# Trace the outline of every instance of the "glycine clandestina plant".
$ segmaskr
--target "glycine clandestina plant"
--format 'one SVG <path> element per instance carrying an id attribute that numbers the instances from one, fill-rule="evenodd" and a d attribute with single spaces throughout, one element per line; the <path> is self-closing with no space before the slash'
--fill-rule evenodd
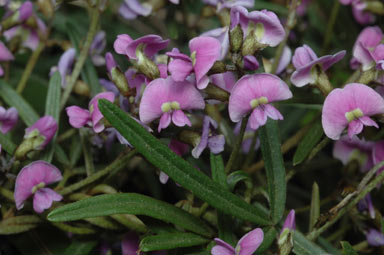
<path id="1" fill-rule="evenodd" d="M 50 0 L 2 0 L 0 4 L 0 238 L 0 254 L 141 254 L 210 255 L 295 254 L 299 255 L 380 254 L 384 251 L 383 191 L 384 173 L 384 3 L 380 0 L 82 0 L 75 1 Z"/>

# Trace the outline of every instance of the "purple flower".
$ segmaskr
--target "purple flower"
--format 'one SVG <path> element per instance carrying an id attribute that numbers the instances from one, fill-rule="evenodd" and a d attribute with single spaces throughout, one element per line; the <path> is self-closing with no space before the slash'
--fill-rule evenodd
<path id="1" fill-rule="evenodd" d="M 373 126 L 378 128 L 378 124 L 369 117 L 376 114 L 380 114 L 384 113 L 384 99 L 375 91 L 371 88 L 363 84 L 356 83 L 347 84 L 343 89 L 338 88 L 331 91 L 325 100 L 322 113 L 322 123 L 325 134 L 330 138 L 337 141 L 346 127 L 348 127 L 348 135 L 350 138 L 358 134 L 362 131 L 364 125 L 367 126 Z"/>
<path id="2" fill-rule="evenodd" d="M 167 47 L 170 40 L 163 40 L 160 36 L 156 35 L 147 35 L 134 40 L 127 34 L 122 34 L 117 36 L 117 38 L 114 43 L 114 48 L 116 53 L 126 55 L 130 58 L 137 60 L 138 56 L 136 55 L 136 51 L 141 44 L 144 48 L 143 49 L 144 54 L 148 57 L 151 58 L 159 51 Z"/>
<path id="3" fill-rule="evenodd" d="M 360 165 L 360 169 L 363 173 L 367 171 L 373 167 L 373 163 L 371 155 L 372 153 L 372 148 L 374 144 L 373 142 L 365 141 L 364 139 L 360 140 L 358 137 L 354 136 L 351 139 L 347 136 L 342 136 L 335 144 L 333 150 L 333 157 L 340 160 L 344 165 L 353 160 L 357 160 Z"/>
<path id="4" fill-rule="evenodd" d="M 212 83 L 217 86 L 223 89 L 228 92 L 231 92 L 236 82 L 236 78 L 234 73 L 229 71 L 228 72 L 216 74 L 210 76 L 211 80 Z"/>
<path id="5" fill-rule="evenodd" d="M 371 228 L 370 228 L 366 234 L 367 241 L 370 245 L 375 246 L 383 246 L 384 244 L 384 237 L 383 233 L 382 233 L 375 229 Z"/>
<path id="6" fill-rule="evenodd" d="M 278 110 L 271 105 L 272 102 L 284 100 L 291 98 L 292 94 L 286 83 L 276 76 L 271 74 L 254 74 L 244 76 L 237 82 L 232 90 L 229 100 L 229 114 L 232 121 L 237 122 L 241 121 L 243 117 L 249 113 L 251 113 L 249 120 L 250 127 L 255 130 L 261 126 L 265 125 L 267 121 L 267 116 L 275 120 L 281 119 L 282 121 L 283 117 Z"/>
<path id="7" fill-rule="evenodd" d="M 217 10 L 218 12 L 222 10 L 224 8 L 230 9 L 235 6 L 242 6 L 247 8 L 251 8 L 254 7 L 254 0 L 238 0 L 234 1 L 232 0 L 203 0 L 203 3 L 214 6 L 217 6 Z"/>
<path id="8" fill-rule="evenodd" d="M 354 64 L 358 63 L 362 65 L 363 71 L 368 70 L 376 66 L 377 70 L 384 70 L 383 66 L 384 60 L 384 45 L 382 42 L 384 36 L 382 31 L 377 25 L 372 27 L 366 27 L 359 35 L 354 45 L 353 50 L 353 59 L 351 60 Z"/>
<path id="9" fill-rule="evenodd" d="M 228 31 L 229 27 L 222 27 L 224 28 L 219 28 L 207 31 L 200 35 L 203 37 L 212 37 L 218 40 L 221 44 L 221 52 L 220 56 L 218 60 L 223 60 L 227 54 L 229 49 L 229 36 Z"/>
<path id="10" fill-rule="evenodd" d="M 206 147 L 208 146 L 211 152 L 215 154 L 217 154 L 223 151 L 225 143 L 225 139 L 223 135 L 211 135 L 210 133 L 210 129 L 211 125 L 216 130 L 218 126 L 217 122 L 208 116 L 205 116 L 204 119 L 203 124 L 202 133 L 199 144 L 192 150 L 192 153 L 193 157 L 198 158 Z"/>
<path id="11" fill-rule="evenodd" d="M 41 118 L 31 126 L 26 129 L 25 132 L 24 139 L 33 139 L 33 148 L 38 150 L 42 150 L 51 140 L 54 136 L 58 128 L 56 120 L 51 116 L 48 115 Z"/>
<path id="12" fill-rule="evenodd" d="M 284 71 L 287 67 L 291 61 L 292 56 L 292 52 L 290 48 L 287 46 L 285 46 L 277 68 L 276 71 L 276 75 L 278 75 Z M 274 59 L 267 60 L 263 59 L 263 61 L 264 69 L 265 69 L 267 73 L 271 73 L 272 69 L 272 64 L 273 66 Z"/>
<path id="13" fill-rule="evenodd" d="M 359 211 L 363 211 L 367 210 L 368 211 L 371 218 L 374 219 L 375 219 L 375 209 L 374 209 L 370 193 L 369 193 L 361 200 L 360 200 L 357 206 Z"/>
<path id="14" fill-rule="evenodd" d="M 0 131 L 4 134 L 5 134 L 11 130 L 17 123 L 18 119 L 18 110 L 17 112 L 16 108 L 12 107 L 7 110 L 4 108 L 0 106 Z"/>
<path id="15" fill-rule="evenodd" d="M 129 232 L 131 233 L 126 234 L 123 239 L 121 243 L 122 251 L 122 255 L 135 255 L 139 254 L 137 252 L 139 249 L 139 245 L 140 239 L 139 241 L 139 236 L 133 232 Z"/>
<path id="16" fill-rule="evenodd" d="M 283 233 L 284 229 L 294 230 L 296 229 L 295 218 L 295 211 L 296 210 L 292 209 L 287 216 L 282 228 L 282 229 L 281 233 L 282 231 Z"/>
<path id="17" fill-rule="evenodd" d="M 93 64 L 96 66 L 101 66 L 105 64 L 105 60 L 103 56 L 101 54 L 105 48 L 106 46 L 106 35 L 105 31 L 99 31 L 95 36 L 90 47 L 90 48 L 89 52 L 92 59 Z"/>
<path id="18" fill-rule="evenodd" d="M 371 165 L 376 165 L 383 161 L 384 159 L 384 141 L 379 141 L 374 144 L 372 151 L 372 156 L 373 164 Z M 384 169 L 384 167 L 382 167 L 377 173 L 377 174 L 381 173 Z"/>
<path id="19" fill-rule="evenodd" d="M 346 51 L 341 51 L 333 55 L 328 55 L 318 58 L 312 49 L 308 45 L 304 45 L 296 49 L 293 57 L 292 62 L 296 70 L 291 77 L 291 81 L 295 86 L 300 87 L 304 86 L 308 84 L 312 84 L 316 83 L 317 78 L 318 74 L 316 68 L 318 65 L 324 72 L 328 69 L 334 64 L 341 60 L 345 56 Z"/>
<path id="20" fill-rule="evenodd" d="M 207 37 L 202 36 L 193 38 L 189 43 L 189 46 L 191 54 L 191 57 L 181 53 L 176 49 L 171 52 L 165 53 L 172 58 L 169 64 L 168 69 L 173 79 L 178 82 L 184 81 L 188 75 L 189 75 L 193 72 L 195 73 L 197 86 L 200 89 L 204 89 L 208 85 L 209 81 L 207 74 L 210 69 L 214 64 L 216 60 L 218 60 L 220 56 L 221 46 L 220 42 L 216 39 L 212 37 Z"/>
<path id="21" fill-rule="evenodd" d="M 188 81 L 176 82 L 171 77 L 165 78 L 167 79 L 160 78 L 153 80 L 144 91 L 139 110 L 140 120 L 146 124 L 147 124 L 160 117 L 158 132 L 167 127 L 168 127 L 171 121 L 177 126 L 181 127 L 185 125 L 191 126 L 191 122 L 182 110 L 204 109 L 205 105 L 204 99 L 194 85 Z"/>
<path id="22" fill-rule="evenodd" d="M 75 128 L 80 128 L 86 125 L 92 125 L 93 129 L 97 134 L 103 131 L 105 127 L 103 121 L 103 116 L 98 107 L 98 99 L 105 99 L 111 102 L 115 101 L 115 96 L 113 92 L 103 92 L 98 94 L 90 101 L 89 106 L 89 111 L 81 108 L 77 106 L 71 106 L 66 108 L 67 115 L 68 115 L 71 126 Z"/>
<path id="23" fill-rule="evenodd" d="M 240 239 L 235 248 L 234 248 L 230 245 L 222 240 L 218 238 L 215 238 L 216 245 L 212 248 L 211 253 L 213 255 L 251 255 L 255 252 L 262 242 L 264 237 L 262 229 L 258 228 L 249 232 Z"/>
<path id="24" fill-rule="evenodd" d="M 0 62 L 8 61 L 13 60 L 14 60 L 14 56 L 12 54 L 5 45 L 1 42 L 0 43 Z M 3 68 L 0 65 L 0 76 L 3 76 L 4 72 Z"/>
<path id="25" fill-rule="evenodd" d="M 245 70 L 254 71 L 258 69 L 259 68 L 259 64 L 255 56 L 251 55 L 247 55 L 243 57 L 244 65 L 243 63 L 244 67 Z"/>
<path id="26" fill-rule="evenodd" d="M 34 210 L 38 213 L 42 213 L 46 209 L 50 208 L 53 201 L 58 201 L 62 200 L 62 196 L 46 186 L 61 180 L 62 176 L 59 170 L 54 166 L 44 161 L 36 161 L 24 167 L 19 173 L 16 179 L 15 189 L 14 196 L 16 207 L 19 210 L 23 208 L 25 200 L 26 200 L 33 195 L 33 206 Z"/>
<path id="27" fill-rule="evenodd" d="M 258 43 L 268 46 L 274 47 L 278 45 L 284 38 L 285 32 L 284 28 L 275 13 L 266 10 L 258 11 L 253 11 L 248 13 L 247 9 L 241 6 L 236 6 L 231 9 L 231 24 L 230 28 L 231 30 L 239 24 L 244 32 L 244 39 L 251 34 Z"/>
<path id="28" fill-rule="evenodd" d="M 119 9 L 119 14 L 124 18 L 129 20 L 136 19 L 138 15 L 139 16 L 149 16 L 152 11 L 152 6 L 148 4 L 143 4 L 138 0 L 124 0 Z"/>
<path id="29" fill-rule="evenodd" d="M 362 0 L 338 0 L 344 5 L 352 5 L 352 12 L 354 17 L 357 22 L 363 25 L 367 24 L 372 23 L 375 21 L 375 16 L 365 10 L 366 6 L 366 3 L 361 1 Z"/>
<path id="30" fill-rule="evenodd" d="M 71 74 L 73 65 L 76 57 L 76 52 L 75 48 L 69 48 L 62 54 L 59 60 L 58 65 L 57 67 L 53 67 L 51 70 L 51 76 L 57 70 L 58 70 L 61 76 L 61 83 L 63 88 L 65 87 L 67 79 L 67 76 Z"/>
<path id="31" fill-rule="evenodd" d="M 32 51 L 36 49 L 40 40 L 39 35 L 45 35 L 47 30 L 45 25 L 43 21 L 33 12 L 32 4 L 29 0 L 22 5 L 18 11 L 18 16 L 20 25 L 17 25 L 5 31 L 3 34 L 7 41 L 9 41 L 16 36 L 20 36 L 23 40 L 22 45 L 27 48 L 30 48 Z M 30 18 L 34 18 L 35 22 L 27 22 Z"/>

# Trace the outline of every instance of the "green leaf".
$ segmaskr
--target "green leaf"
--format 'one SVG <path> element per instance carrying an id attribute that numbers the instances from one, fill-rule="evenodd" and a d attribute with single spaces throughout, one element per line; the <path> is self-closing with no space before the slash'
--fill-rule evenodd
<path id="1" fill-rule="evenodd" d="M 320 215 L 320 201 L 319 188 L 316 182 L 315 181 L 312 187 L 312 197 L 311 202 L 310 213 L 309 232 L 311 232 L 312 231 Z"/>
<path id="2" fill-rule="evenodd" d="M 295 165 L 299 164 L 304 161 L 304 159 L 308 156 L 311 151 L 316 145 L 319 142 L 323 135 L 323 130 L 321 122 L 319 121 L 314 124 L 304 137 L 303 139 L 299 144 L 297 149 L 295 152 L 293 159 L 293 165 Z"/>
<path id="3" fill-rule="evenodd" d="M 148 236 L 142 239 L 140 243 L 140 250 L 144 252 L 154 251 L 159 250 L 166 250 L 178 248 L 183 247 L 188 247 L 201 245 L 209 242 L 210 240 L 202 237 L 195 234 L 189 233 L 166 233 L 162 234 L 153 236 Z"/>
<path id="4" fill-rule="evenodd" d="M 281 146 L 277 121 L 269 119 L 266 125 L 260 128 L 259 135 L 261 144 L 261 148 L 266 170 L 267 176 L 268 191 L 270 199 L 269 203 L 270 203 L 271 216 L 273 223 L 277 223 L 283 216 L 285 208 L 286 197 L 286 193 L 285 170 L 283 158 L 281 152 Z"/>
<path id="5" fill-rule="evenodd" d="M 313 242 L 307 239 L 303 234 L 296 230 L 296 231 L 293 232 L 293 242 L 294 240 L 293 248 L 293 252 L 297 255 L 321 255 L 326 253 L 323 249 Z"/>
<path id="6" fill-rule="evenodd" d="M 341 246 L 342 244 L 343 253 L 341 254 L 346 255 L 358 255 L 358 254 L 353 248 L 347 241 L 341 241 Z"/>
<path id="7" fill-rule="evenodd" d="M 88 57 L 84 65 L 84 67 L 81 73 L 82 80 L 90 87 L 91 92 L 91 96 L 94 96 L 102 91 L 101 85 L 100 85 L 96 70 L 90 58 Z M 78 54 L 80 50 L 79 45 L 80 47 L 81 35 L 73 21 L 69 20 L 70 21 L 67 21 L 65 25 L 66 25 L 67 32 L 72 43 L 75 46 L 77 54 Z"/>
<path id="8" fill-rule="evenodd" d="M 329 241 L 324 238 L 320 236 L 319 236 L 317 240 L 317 243 L 322 247 L 328 252 L 328 254 L 336 255 L 340 255 L 341 253 L 337 248 L 333 247 L 333 246 Z"/>
<path id="9" fill-rule="evenodd" d="M 41 221 L 39 217 L 32 215 L 25 215 L 23 216 L 17 216 L 5 219 L 0 222 L 0 235 L 5 235 L 16 234 L 28 231 L 38 226 L 36 225 Z"/>
<path id="10" fill-rule="evenodd" d="M 17 146 L 5 135 L 1 132 L 0 133 L 0 144 L 3 150 L 4 149 L 8 154 L 13 155 L 14 152 Z"/>
<path id="11" fill-rule="evenodd" d="M 233 191 L 238 182 L 244 181 L 247 187 L 252 187 L 252 180 L 249 175 L 243 171 L 239 170 L 239 171 L 232 172 L 232 173 L 228 175 L 227 180 L 228 185 L 230 190 Z"/>
<path id="12" fill-rule="evenodd" d="M 62 221 L 70 221 L 94 217 L 105 216 L 116 214 L 124 214 L 143 215 L 151 217 L 180 226 L 187 230 L 206 236 L 212 236 L 212 231 L 203 221 L 181 209 L 167 203 L 144 195 L 132 193 L 127 193 L 125 194 L 111 194 L 101 195 L 81 200 L 74 203 L 68 204 L 58 208 L 53 211 L 48 215 L 48 219 L 55 222 Z"/>
<path id="13" fill-rule="evenodd" d="M 65 251 L 56 255 L 85 255 L 90 254 L 94 247 L 96 247 L 97 243 L 96 241 L 90 241 L 86 242 L 74 241 L 64 250 Z"/>
<path id="14" fill-rule="evenodd" d="M 36 112 L 24 98 L 17 93 L 11 86 L 2 80 L 0 80 L 0 95 L 2 98 L 7 104 L 16 108 L 20 117 L 24 121 L 27 126 L 31 126 L 33 124 L 39 119 L 39 115 Z"/>
<path id="15" fill-rule="evenodd" d="M 60 74 L 57 70 L 50 79 L 49 84 L 45 108 L 45 115 L 49 115 L 53 117 L 56 121 L 58 126 L 59 125 L 60 115 L 60 110 L 61 88 L 61 78 Z M 51 163 L 55 148 L 55 142 L 57 134 L 57 131 L 49 146 L 47 151 L 46 151 L 42 157 L 42 160 L 44 160 Z"/>
<path id="16" fill-rule="evenodd" d="M 218 230 L 218 234 L 219 238 L 232 245 L 236 244 L 233 233 L 233 225 L 232 227 L 233 220 L 231 216 L 227 214 L 221 212 L 217 212 Z M 226 179 L 225 168 L 223 160 L 221 155 L 216 155 L 211 152 L 210 157 L 211 169 L 212 175 L 212 179 L 220 185 L 223 187 L 221 188 L 228 190 L 228 185 Z"/>
<path id="17" fill-rule="evenodd" d="M 273 227 L 268 227 L 270 228 L 263 229 L 264 234 L 264 238 L 263 241 L 259 247 L 256 251 L 257 254 L 262 254 L 262 252 L 266 251 L 273 243 L 277 236 L 277 230 Z"/>
<path id="18" fill-rule="evenodd" d="M 168 147 L 163 144 L 117 106 L 106 100 L 99 100 L 99 108 L 107 120 L 152 164 L 162 170 L 176 182 L 187 189 L 191 191 L 198 197 L 212 206 L 221 211 L 239 218 L 259 224 L 264 225 L 271 224 L 265 213 L 250 205 L 235 195 L 224 189 L 219 185 L 201 172 L 196 170 L 193 166 L 171 151 Z"/>

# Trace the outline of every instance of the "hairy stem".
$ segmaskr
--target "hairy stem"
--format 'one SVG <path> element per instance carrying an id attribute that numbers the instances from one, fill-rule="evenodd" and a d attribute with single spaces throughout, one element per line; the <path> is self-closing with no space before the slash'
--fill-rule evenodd
<path id="1" fill-rule="evenodd" d="M 99 10 L 98 9 L 96 5 L 91 11 L 91 21 L 89 30 L 84 44 L 77 61 L 74 67 L 74 69 L 67 84 L 62 97 L 61 105 L 61 109 L 63 109 L 69 97 L 78 78 L 85 63 L 88 56 L 90 47 L 95 35 L 96 34 L 100 16 Z"/>

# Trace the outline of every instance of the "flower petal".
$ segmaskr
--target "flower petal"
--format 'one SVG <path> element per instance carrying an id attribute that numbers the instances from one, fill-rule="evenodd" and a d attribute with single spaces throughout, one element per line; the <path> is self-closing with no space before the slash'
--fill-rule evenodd
<path id="1" fill-rule="evenodd" d="M 42 189 L 38 189 L 34 195 L 33 202 L 33 206 L 34 210 L 38 213 L 42 213 L 45 209 L 51 208 L 53 201 L 58 201 L 62 200 L 62 196 L 51 189 L 49 188 L 40 188 Z"/>
<path id="2" fill-rule="evenodd" d="M 211 250 L 211 254 L 214 255 L 235 255 L 235 249 L 227 243 L 222 240 L 218 238 L 216 238 L 214 239 L 217 245 L 214 246 Z"/>
<path id="3" fill-rule="evenodd" d="M 187 116 L 186 116 L 182 110 L 177 110 L 172 113 L 172 122 L 177 126 L 181 127 L 186 125 L 191 126 L 191 123 Z"/>
<path id="4" fill-rule="evenodd" d="M 240 239 L 235 249 L 236 250 L 240 250 L 239 255 L 251 255 L 255 252 L 262 242 L 264 237 L 264 235 L 262 229 L 258 228 L 249 232 Z"/>
<path id="5" fill-rule="evenodd" d="M 72 127 L 76 128 L 80 128 L 84 126 L 89 122 L 91 121 L 91 116 L 88 110 L 83 109 L 77 106 L 71 106 L 66 108 L 66 111 L 69 118 L 69 122 Z"/>

